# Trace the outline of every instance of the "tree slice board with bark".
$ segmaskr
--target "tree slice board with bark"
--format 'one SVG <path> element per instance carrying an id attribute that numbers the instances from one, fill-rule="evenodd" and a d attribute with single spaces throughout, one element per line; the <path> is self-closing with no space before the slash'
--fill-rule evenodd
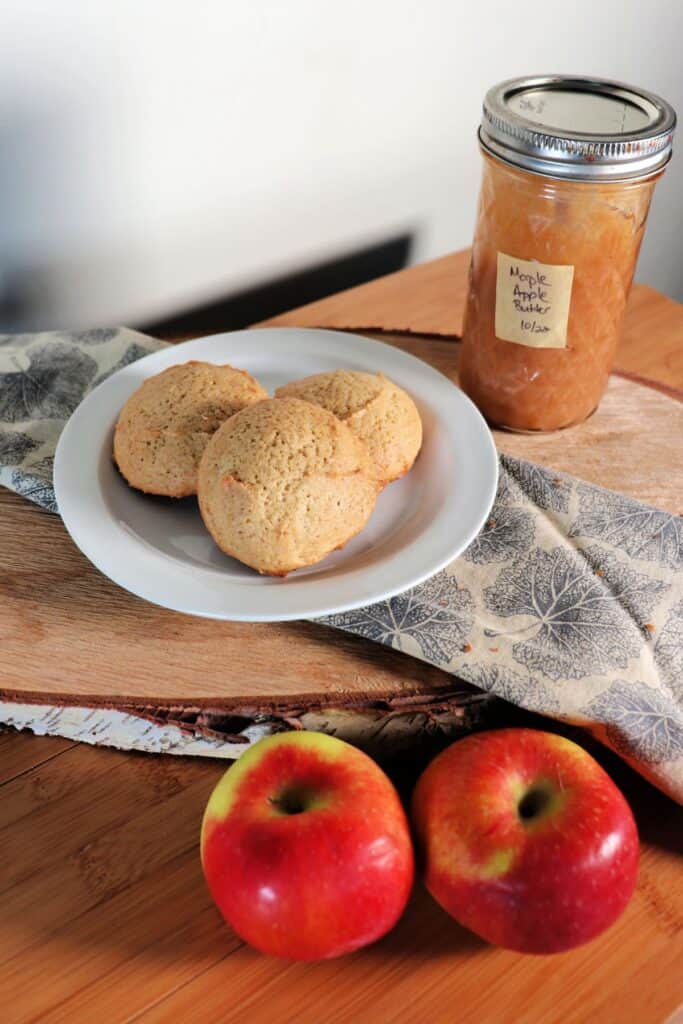
<path id="1" fill-rule="evenodd" d="M 2 563 L 0 615 L 1 671 L 0 700 L 140 709 L 151 716 L 211 709 L 249 718 L 262 715 L 293 719 L 305 712 L 326 714 L 331 708 L 362 716 L 396 715 L 403 701 L 414 702 L 411 711 L 437 708 L 439 713 L 481 703 L 480 697 L 446 673 L 386 647 L 314 623 L 258 624 L 218 622 L 185 616 L 143 602 L 102 576 L 75 547 L 58 517 L 45 512 L 5 490 L 0 495 L 0 558 Z M 614 376 L 599 411 L 585 423 L 561 433 L 532 436 L 496 432 L 499 449 L 581 477 L 676 512 L 681 496 L 680 451 L 674 440 L 683 436 L 683 405 L 669 394 Z M 448 340 L 383 336 L 425 359 L 455 380 L 458 346 Z"/>

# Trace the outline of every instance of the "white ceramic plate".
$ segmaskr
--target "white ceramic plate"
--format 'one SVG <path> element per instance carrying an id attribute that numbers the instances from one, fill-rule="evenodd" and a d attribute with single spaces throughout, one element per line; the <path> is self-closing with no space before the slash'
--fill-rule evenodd
<path id="1" fill-rule="evenodd" d="M 54 480 L 59 510 L 72 539 L 97 568 L 122 587 L 149 601 L 185 613 L 227 620 L 270 621 L 318 617 L 366 605 L 394 595 L 427 579 L 461 553 L 478 533 L 492 506 L 497 484 L 497 457 L 490 431 L 476 408 L 455 385 L 422 361 L 391 346 L 346 333 L 294 328 L 269 328 L 216 335 L 162 349 L 118 371 L 88 395 L 69 420 L 61 436 L 55 457 Z M 162 499 L 144 495 L 128 487 L 112 463 L 112 431 L 122 405 L 144 379 L 172 365 L 191 359 L 230 364 L 251 372 L 270 392 L 288 380 L 341 367 L 383 373 L 410 392 L 419 407 L 424 427 L 424 446 L 410 474 L 383 490 L 371 519 L 360 535 L 320 563 L 280 579 L 264 577 L 220 552 L 203 526 L 195 499 Z"/>

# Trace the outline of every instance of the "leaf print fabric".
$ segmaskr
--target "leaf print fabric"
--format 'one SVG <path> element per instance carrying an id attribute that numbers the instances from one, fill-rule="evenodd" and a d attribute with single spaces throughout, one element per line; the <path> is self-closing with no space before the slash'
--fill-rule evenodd
<path id="1" fill-rule="evenodd" d="M 675 569 L 683 567 L 683 522 L 680 517 L 637 503 L 626 497 L 598 488 L 582 485 L 578 487 L 579 513 L 570 531 L 570 537 L 590 537 L 602 540 L 634 557 L 660 563 Z"/>
<path id="2" fill-rule="evenodd" d="M 520 707 L 587 727 L 669 794 L 683 803 L 683 751 L 679 742 L 683 727 L 683 575 L 673 539 L 680 530 L 680 520 L 640 503 L 507 456 L 501 456 L 497 498 L 486 525 L 467 551 L 439 576 L 458 580 L 455 595 L 468 594 L 465 608 L 452 604 L 453 614 L 460 612 L 458 627 L 450 635 L 425 614 L 416 633 L 406 612 L 418 596 L 413 591 L 362 610 L 324 620 L 327 624 L 359 634 L 418 657 Z M 589 509 L 617 508 L 620 519 L 619 532 L 610 531 L 608 518 L 587 517 Z M 649 526 L 649 540 L 644 544 L 643 527 Z M 630 522 L 635 535 L 623 534 Z M 429 586 L 435 593 L 440 585 L 432 580 Z M 651 540 L 660 530 L 657 548 Z"/>
<path id="3" fill-rule="evenodd" d="M 149 350 L 136 343 L 132 343 L 125 351 L 121 358 L 110 368 L 109 368 L 94 381 L 93 386 L 94 388 L 114 373 L 128 365 L 149 354 Z"/>
<path id="4" fill-rule="evenodd" d="M 120 333 L 120 328 L 96 328 L 79 332 L 78 337 L 79 344 L 87 346 L 104 344 L 114 340 Z M 72 340 L 72 336 L 69 332 L 65 332 L 64 336 L 68 341 Z"/>
<path id="5" fill-rule="evenodd" d="M 518 706 L 587 727 L 674 798 L 683 802 L 683 530 L 677 517 L 546 468 L 502 455 L 496 502 L 481 533 L 461 557 L 427 582 L 391 599 L 320 621 L 426 662 Z M 57 512 L 52 485 L 52 466 L 56 442 L 66 419 L 81 399 L 109 375 L 163 344 L 126 329 L 106 329 L 76 333 L 0 336 L 0 482 L 52 512 Z"/>
<path id="6" fill-rule="evenodd" d="M 57 342 L 52 345 L 38 345 L 30 347 L 24 352 L 27 364 L 24 368 L 18 360 L 14 370 L 0 374 L 0 421 L 8 424 L 39 419 L 67 419 L 80 402 L 97 369 L 97 363 L 86 354 L 73 346 Z"/>
<path id="7" fill-rule="evenodd" d="M 678 706 L 657 689 L 639 682 L 618 680 L 583 708 L 585 714 L 606 724 L 607 735 L 617 751 L 642 759 L 653 764 L 675 760 L 683 756 L 683 724 Z"/>
<path id="8" fill-rule="evenodd" d="M 518 486 L 522 493 L 528 496 L 538 508 L 560 512 L 567 512 L 571 488 L 567 477 L 529 462 L 518 460 L 508 456 L 504 456 L 500 459 L 505 465 L 509 474 Z"/>
<path id="9" fill-rule="evenodd" d="M 52 481 L 52 475 L 54 458 L 49 456 L 44 459 L 27 467 L 21 471 L 15 471 L 12 476 L 13 489 L 18 493 L 39 505 L 50 512 L 58 512 Z"/>
<path id="10" fill-rule="evenodd" d="M 5 347 L 15 352 L 35 343 L 41 335 L 29 334 L 24 334 L 10 335 L 4 334 L 0 336 L 0 347 Z M 61 332 L 57 332 L 49 335 L 50 338 L 54 340 L 61 336 Z"/>
<path id="11" fill-rule="evenodd" d="M 635 572 L 634 563 L 624 560 L 623 555 L 610 552 L 595 544 L 581 549 L 581 554 L 591 566 L 597 578 L 603 580 L 620 604 L 630 615 L 634 623 L 639 630 L 647 629 L 647 621 L 653 609 L 670 589 L 670 583 L 654 579 L 646 572 Z"/>
<path id="12" fill-rule="evenodd" d="M 683 599 L 677 605 L 672 608 L 661 630 L 656 643 L 655 651 L 660 670 L 672 693 L 683 701 Z"/>
<path id="13" fill-rule="evenodd" d="M 534 522 L 532 514 L 522 509 L 506 507 L 502 502 L 496 501 L 490 516 L 478 536 L 462 556 L 469 561 L 480 564 L 493 562 L 497 563 L 506 562 L 511 558 L 528 550 L 532 546 L 534 535 Z"/>
<path id="14" fill-rule="evenodd" d="M 532 711 L 547 713 L 560 711 L 560 703 L 557 696 L 550 687 L 530 675 L 521 673 L 500 665 L 487 666 L 479 665 L 470 669 L 468 681 L 489 692 L 493 693 L 507 701 Z"/>
<path id="15" fill-rule="evenodd" d="M 634 572 L 610 557 L 600 562 L 595 550 L 580 554 L 562 546 L 550 550 L 536 549 L 501 572 L 494 585 L 484 590 L 485 606 L 503 618 L 520 617 L 525 621 L 507 634 L 516 639 L 511 649 L 514 660 L 552 679 L 577 679 L 613 668 L 623 668 L 639 653 L 642 641 L 639 629 L 625 610 L 630 604 L 646 615 L 666 585 Z M 596 573 L 594 564 L 603 565 Z"/>
<path id="16" fill-rule="evenodd" d="M 37 442 L 32 439 L 29 435 L 19 432 L 0 430 L 0 464 L 4 464 L 8 466 L 12 466 L 20 464 L 28 453 L 37 447 Z"/>
<path id="17" fill-rule="evenodd" d="M 464 643 L 473 623 L 473 602 L 469 591 L 459 588 L 456 579 L 447 572 L 442 572 L 424 583 L 390 600 L 362 609 L 329 617 L 324 620 L 326 624 L 335 626 L 407 652 L 416 645 L 423 659 L 436 664 L 449 660 L 452 651 Z"/>
<path id="18" fill-rule="evenodd" d="M 57 511 L 52 482 L 52 464 L 57 441 L 66 421 L 88 392 L 118 369 L 165 345 L 160 342 L 124 328 L 109 328 L 77 332 L 58 332 L 35 335 L 0 335 L 0 482 L 51 512 Z"/>

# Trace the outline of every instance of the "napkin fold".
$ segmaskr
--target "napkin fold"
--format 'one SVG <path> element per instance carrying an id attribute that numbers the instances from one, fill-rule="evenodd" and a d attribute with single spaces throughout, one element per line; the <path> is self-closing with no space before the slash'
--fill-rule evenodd
<path id="1" fill-rule="evenodd" d="M 683 802 L 683 530 L 680 518 L 618 494 L 510 456 L 501 456 L 499 487 L 494 507 L 481 533 L 462 556 L 425 583 L 387 601 L 319 621 L 400 650 L 531 711 L 584 726 L 672 796 Z M 50 511 L 58 512 L 52 486 L 52 463 L 60 429 L 85 395 L 115 370 L 165 345 L 162 341 L 122 328 L 0 337 L 0 482 Z"/>
<path id="2" fill-rule="evenodd" d="M 54 454 L 61 430 L 82 399 L 110 374 L 167 344 L 126 328 L 107 328 L 76 332 L 51 332 L 34 334 L 0 335 L 0 483 L 50 511 L 57 512 L 52 480 Z"/>

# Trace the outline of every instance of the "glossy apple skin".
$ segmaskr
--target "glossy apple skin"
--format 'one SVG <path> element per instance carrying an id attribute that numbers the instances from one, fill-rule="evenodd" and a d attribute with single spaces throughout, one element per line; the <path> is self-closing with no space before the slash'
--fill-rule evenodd
<path id="1" fill-rule="evenodd" d="M 239 936 L 264 953 L 295 960 L 320 960 L 348 953 L 374 941 L 391 929 L 403 912 L 414 878 L 414 856 L 407 819 L 395 788 L 376 763 L 360 751 L 339 739 L 301 730 L 267 737 L 250 748 L 222 777 L 209 800 L 202 825 L 201 848 L 203 869 L 212 896 L 225 918 Z M 293 803 L 306 808 L 298 813 L 288 813 L 282 808 Z"/>
<path id="2" fill-rule="evenodd" d="M 624 910 L 635 888 L 639 855 L 637 828 L 628 803 L 607 774 L 584 749 L 562 736 L 528 729 L 506 729 L 472 735 L 453 744 L 433 760 L 419 779 L 412 800 L 412 817 L 429 892 L 457 921 L 491 943 L 517 951 L 542 954 L 564 951 L 589 941 L 610 926 Z M 534 786 L 546 807 L 526 819 L 519 814 L 520 803 Z M 527 797 L 523 810 L 533 810 L 534 797 Z"/>

